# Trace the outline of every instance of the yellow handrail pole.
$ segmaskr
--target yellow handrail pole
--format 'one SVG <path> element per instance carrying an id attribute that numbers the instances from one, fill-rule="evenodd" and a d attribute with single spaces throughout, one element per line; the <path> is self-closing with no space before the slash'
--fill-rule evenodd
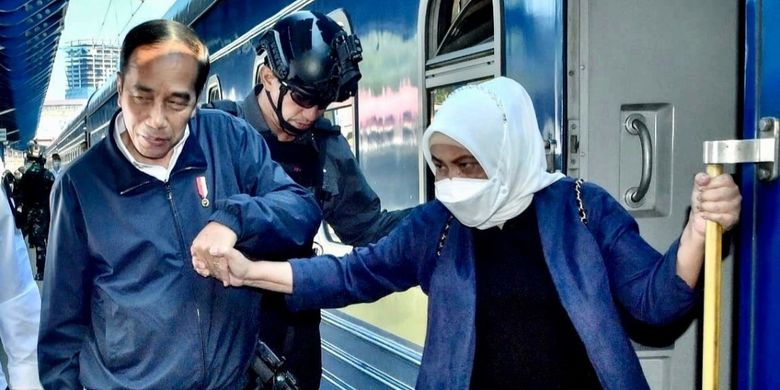
<path id="1" fill-rule="evenodd" d="M 722 249 L 722 226 L 715 222 L 707 221 L 705 232 L 704 294 L 702 368 L 702 390 L 717 390 L 719 385 L 719 341 L 721 302 L 721 275 Z M 723 173 L 723 164 L 707 164 L 706 173 L 713 177 Z"/>

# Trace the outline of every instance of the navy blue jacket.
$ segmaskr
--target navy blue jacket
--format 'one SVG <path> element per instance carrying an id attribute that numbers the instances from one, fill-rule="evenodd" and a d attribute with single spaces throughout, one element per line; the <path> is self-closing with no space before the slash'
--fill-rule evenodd
<path id="1" fill-rule="evenodd" d="M 692 307 L 697 295 L 676 273 L 676 255 L 679 242 L 674 242 L 664 256 L 659 254 L 640 237 L 636 222 L 607 192 L 595 185 L 586 183 L 583 187 L 583 198 L 589 221 L 588 227 L 579 220 L 573 180 L 563 179 L 535 194 L 533 202 L 537 215 L 544 256 L 560 299 L 585 347 L 602 386 L 607 389 L 647 389 L 648 385 L 620 318 L 619 307 L 637 320 L 652 324 L 664 324 L 679 318 Z M 437 257 L 436 249 L 449 213 L 441 203 L 434 201 L 415 209 L 391 234 L 372 246 L 357 249 L 340 259 L 331 256 L 292 260 L 294 292 L 287 300 L 291 308 L 339 307 L 358 302 L 370 302 L 396 291 L 402 291 L 418 284 L 429 297 L 427 332 L 417 389 L 468 389 L 470 384 L 475 347 L 476 289 L 472 230 L 453 219 L 442 252 Z"/>
<path id="2" fill-rule="evenodd" d="M 320 223 L 321 213 L 310 193 L 293 182 L 271 158 L 264 142 L 246 122 L 216 110 L 200 110 L 189 122 L 190 133 L 167 184 L 140 172 L 122 155 L 115 142 L 112 118 L 109 135 L 67 168 L 55 186 L 52 197 L 52 221 L 38 350 L 41 381 L 47 389 L 95 388 L 100 389 L 128 388 L 141 389 L 242 388 L 257 334 L 259 293 L 249 288 L 224 288 L 216 279 L 197 276 L 191 265 L 190 246 L 195 236 L 210 220 L 222 223 L 238 234 L 237 248 L 256 257 L 298 246 L 310 239 Z M 195 184 L 198 176 L 206 177 L 210 204 L 204 208 Z"/>

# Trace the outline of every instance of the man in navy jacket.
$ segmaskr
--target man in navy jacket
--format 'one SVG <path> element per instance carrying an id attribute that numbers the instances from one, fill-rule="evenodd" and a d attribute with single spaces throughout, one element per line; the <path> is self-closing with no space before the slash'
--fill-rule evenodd
<path id="1" fill-rule="evenodd" d="M 190 264 L 190 258 L 210 259 L 212 251 L 235 247 L 256 255 L 283 251 L 311 240 L 322 216 L 311 194 L 293 182 L 270 158 L 266 144 L 246 122 L 215 110 L 195 110 L 197 97 L 208 75 L 208 50 L 189 28 L 174 21 L 156 20 L 141 24 L 128 32 L 122 46 L 117 84 L 119 110 L 109 124 L 109 135 L 68 166 L 56 184 L 52 196 L 52 219 L 39 340 L 39 362 L 42 384 L 47 388 L 123 388 L 172 389 L 201 388 L 242 389 L 258 330 L 258 292 L 250 289 L 226 289 L 213 281 L 197 277 Z"/>

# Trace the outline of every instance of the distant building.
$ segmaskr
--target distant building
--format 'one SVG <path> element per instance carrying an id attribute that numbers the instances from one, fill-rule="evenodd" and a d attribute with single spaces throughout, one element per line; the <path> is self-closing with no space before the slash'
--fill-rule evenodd
<path id="1" fill-rule="evenodd" d="M 115 45 L 93 40 L 70 41 L 65 47 L 66 57 L 66 74 L 67 80 L 66 99 L 87 99 L 89 95 L 111 78 L 117 70 L 120 48 Z"/>
<path id="2" fill-rule="evenodd" d="M 42 153 L 48 156 L 46 150 L 50 145 L 81 111 L 87 103 L 87 99 L 75 99 L 73 100 L 55 100 L 45 101 L 42 110 L 38 128 L 35 135 L 35 141 L 40 147 Z M 24 161 L 26 149 L 29 144 L 25 146 L 25 150 L 17 150 L 10 148 L 5 148 L 3 157 L 5 164 L 5 168 L 12 171 L 24 165 Z"/>
<path id="3" fill-rule="evenodd" d="M 85 99 L 77 99 L 73 100 L 59 100 L 45 101 L 42 110 L 38 129 L 37 129 L 35 138 L 41 146 L 47 147 L 64 129 L 77 115 L 82 109 L 88 100 Z"/>
<path id="4" fill-rule="evenodd" d="M 4 168 L 12 172 L 16 171 L 20 167 L 24 166 L 24 156 L 25 152 L 16 150 L 15 149 L 5 148 L 4 151 Z"/>

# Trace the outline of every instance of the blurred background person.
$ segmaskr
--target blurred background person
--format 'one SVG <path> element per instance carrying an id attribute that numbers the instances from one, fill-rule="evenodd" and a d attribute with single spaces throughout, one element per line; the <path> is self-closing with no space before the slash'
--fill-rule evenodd
<path id="1" fill-rule="evenodd" d="M 45 168 L 46 159 L 41 153 L 37 145 L 32 145 L 26 155 L 27 168 L 18 184 L 18 195 L 17 202 L 21 203 L 21 212 L 23 223 L 22 229 L 30 246 L 36 250 L 36 267 L 35 280 L 42 280 L 45 266 L 46 250 L 48 239 L 50 212 L 49 197 L 55 178 L 51 171 Z"/>
<path id="2" fill-rule="evenodd" d="M 60 173 L 62 168 L 61 165 L 61 158 L 59 154 L 55 153 L 51 155 L 51 159 L 52 173 L 54 174 L 55 178 L 59 176 Z"/>

